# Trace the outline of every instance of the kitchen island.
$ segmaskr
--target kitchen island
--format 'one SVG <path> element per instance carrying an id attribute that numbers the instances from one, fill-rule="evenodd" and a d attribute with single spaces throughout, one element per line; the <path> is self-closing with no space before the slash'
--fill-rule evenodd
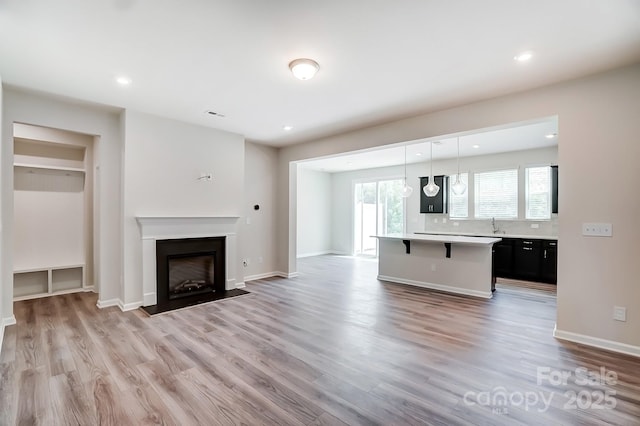
<path id="1" fill-rule="evenodd" d="M 493 237 L 474 237 L 454 235 L 391 234 L 387 235 L 377 235 L 379 246 L 378 280 L 413 285 L 448 292 L 484 298 L 491 298 L 493 281 L 492 274 L 492 245 L 502 239 Z"/>

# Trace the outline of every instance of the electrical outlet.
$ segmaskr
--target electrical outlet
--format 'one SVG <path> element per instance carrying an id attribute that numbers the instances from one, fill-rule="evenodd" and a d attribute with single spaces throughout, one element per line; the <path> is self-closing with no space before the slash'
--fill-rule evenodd
<path id="1" fill-rule="evenodd" d="M 442 218 L 442 223 L 444 223 L 442 224 L 447 223 L 447 219 L 446 218 Z"/>
<path id="2" fill-rule="evenodd" d="M 246 217 L 246 224 L 249 225 L 251 224 L 251 219 L 250 217 Z"/>
<path id="3" fill-rule="evenodd" d="M 537 229 L 539 228 L 539 224 L 535 223 L 532 223 L 531 226 L 532 229 Z"/>
<path id="4" fill-rule="evenodd" d="M 612 237 L 612 223 L 583 223 L 582 228 L 582 234 L 585 236 Z"/>
<path id="5" fill-rule="evenodd" d="M 257 261 L 259 262 L 257 263 L 261 263 L 259 264 L 263 263 L 263 257 L 258 257 Z"/>
<path id="6" fill-rule="evenodd" d="M 624 307 L 614 306 L 613 317 L 613 319 L 619 321 L 626 322 L 626 307 Z"/>
<path id="7" fill-rule="evenodd" d="M 459 222 L 453 222 L 453 226 L 457 227 L 458 225 L 459 227 Z"/>
<path id="8" fill-rule="evenodd" d="M 431 264 L 431 271 L 436 271 L 436 264 Z"/>
<path id="9" fill-rule="evenodd" d="M 434 223 L 438 223 L 438 218 L 434 218 Z"/>

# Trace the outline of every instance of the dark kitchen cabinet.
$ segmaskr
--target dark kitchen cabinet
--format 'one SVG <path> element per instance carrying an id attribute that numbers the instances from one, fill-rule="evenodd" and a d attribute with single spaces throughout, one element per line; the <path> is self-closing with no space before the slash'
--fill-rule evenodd
<path id="1" fill-rule="evenodd" d="M 517 276 L 523 279 L 538 280 L 540 275 L 542 245 L 540 240 L 526 239 L 518 239 L 516 241 L 514 255 L 514 271 Z"/>
<path id="2" fill-rule="evenodd" d="M 448 213 L 448 184 L 449 176 L 438 175 L 440 176 L 434 176 L 434 181 L 440 188 L 440 189 L 437 195 L 433 197 L 427 197 L 422 189 L 429 183 L 429 177 L 420 177 L 420 186 L 419 190 L 420 194 L 420 213 L 437 213 L 444 214 Z"/>
<path id="3" fill-rule="evenodd" d="M 551 167 L 551 213 L 558 213 L 558 166 L 556 165 Z"/>
<path id="4" fill-rule="evenodd" d="M 541 274 L 540 273 L 541 281 L 543 282 L 555 284 L 557 283 L 557 241 L 544 241 L 542 245 Z"/>
<path id="5" fill-rule="evenodd" d="M 518 238 L 504 238 L 499 242 L 493 245 L 493 276 L 498 277 L 557 284 L 557 240 L 522 239 Z"/>
<path id="6" fill-rule="evenodd" d="M 515 240 L 504 238 L 503 240 L 493 245 L 493 271 L 495 276 L 507 278 L 513 276 L 514 254 L 514 248 Z"/>

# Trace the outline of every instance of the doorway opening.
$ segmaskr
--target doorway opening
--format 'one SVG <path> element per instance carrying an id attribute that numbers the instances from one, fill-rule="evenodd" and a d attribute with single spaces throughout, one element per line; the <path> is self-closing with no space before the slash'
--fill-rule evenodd
<path id="1" fill-rule="evenodd" d="M 353 251 L 355 255 L 376 257 L 377 253 L 377 239 L 373 236 L 383 234 L 400 233 L 404 232 L 404 203 L 401 194 L 403 179 L 392 179 L 390 180 L 378 180 L 370 182 L 363 182 L 355 183 L 354 192 L 354 244 Z"/>

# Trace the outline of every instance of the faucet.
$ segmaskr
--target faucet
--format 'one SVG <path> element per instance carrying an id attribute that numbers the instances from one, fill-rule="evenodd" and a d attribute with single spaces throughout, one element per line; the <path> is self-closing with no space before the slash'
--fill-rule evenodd
<path id="1" fill-rule="evenodd" d="M 496 224 L 496 222 L 495 217 L 492 217 L 491 221 L 493 232 L 493 234 L 503 234 L 506 232 L 504 231 L 499 229 L 499 228 Z"/>

